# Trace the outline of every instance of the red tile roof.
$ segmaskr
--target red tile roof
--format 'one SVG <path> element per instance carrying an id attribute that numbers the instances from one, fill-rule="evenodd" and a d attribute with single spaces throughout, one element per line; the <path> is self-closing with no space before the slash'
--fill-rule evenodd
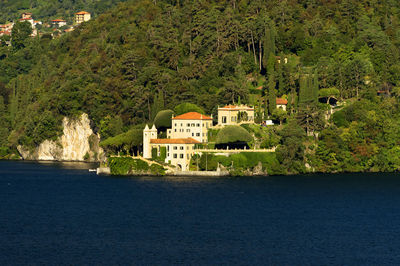
<path id="1" fill-rule="evenodd" d="M 287 105 L 288 103 L 289 102 L 285 99 L 281 98 L 276 98 L 276 104 L 279 105 Z"/>
<path id="2" fill-rule="evenodd" d="M 74 14 L 79 15 L 90 14 L 90 13 L 85 11 L 81 11 Z"/>
<path id="3" fill-rule="evenodd" d="M 65 20 L 61 19 L 54 19 L 56 20 L 52 20 L 52 22 L 67 22 Z"/>
<path id="4" fill-rule="evenodd" d="M 190 112 L 171 118 L 174 120 L 212 120 L 212 118 L 208 116 L 201 114 L 197 112 Z"/>
<path id="5" fill-rule="evenodd" d="M 218 108 L 219 109 L 228 109 L 232 111 L 241 111 L 245 110 L 248 111 L 252 111 L 255 109 L 247 106 L 242 106 L 230 105 L 226 105 L 226 106 Z"/>
<path id="6" fill-rule="evenodd" d="M 179 138 L 177 139 L 152 139 L 151 138 L 150 143 L 157 144 L 197 144 L 202 143 L 192 138 Z"/>

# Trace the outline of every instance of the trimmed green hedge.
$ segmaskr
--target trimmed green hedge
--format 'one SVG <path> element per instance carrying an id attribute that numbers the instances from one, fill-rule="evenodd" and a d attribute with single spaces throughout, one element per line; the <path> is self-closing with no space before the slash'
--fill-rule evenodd
<path id="1" fill-rule="evenodd" d="M 249 142 L 253 140 L 253 138 L 247 130 L 242 127 L 234 125 L 228 125 L 230 126 L 226 126 L 218 132 L 216 139 L 216 144 L 224 144 L 240 142 Z"/>
<path id="2" fill-rule="evenodd" d="M 152 148 L 151 152 L 152 156 L 153 161 L 154 160 L 157 159 L 158 155 L 157 157 L 157 148 Z"/>
<path id="3" fill-rule="evenodd" d="M 150 166 L 144 161 L 139 159 L 134 159 L 130 157 L 110 157 L 109 160 L 109 164 L 110 170 L 112 175 L 118 175 L 141 174 L 164 175 L 165 175 L 165 170 L 161 165 L 154 164 Z"/>
<path id="4" fill-rule="evenodd" d="M 159 112 L 158 112 L 155 118 L 154 119 L 154 125 L 155 125 L 157 129 L 162 130 L 162 129 L 171 128 L 172 124 L 172 115 L 175 113 L 171 110 L 163 110 Z"/>
<path id="5" fill-rule="evenodd" d="M 164 162 L 167 155 L 167 151 L 166 147 L 160 147 L 160 159 L 163 163 Z"/>

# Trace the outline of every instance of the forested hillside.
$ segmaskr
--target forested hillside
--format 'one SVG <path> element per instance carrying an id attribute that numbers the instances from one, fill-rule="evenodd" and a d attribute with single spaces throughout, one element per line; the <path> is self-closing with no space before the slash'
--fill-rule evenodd
<path id="1" fill-rule="evenodd" d="M 83 10 L 90 12 L 96 16 L 115 6 L 118 3 L 126 0 L 64 0 L 60 1 L 54 0 L 2 0 L 0 4 L 0 24 L 13 21 L 20 17 L 22 12 L 32 12 L 35 19 L 39 19 L 50 20 L 56 18 L 61 18 L 68 19 L 69 22 L 72 22 L 74 13 Z"/>
<path id="2" fill-rule="evenodd" d="M 46 138 L 54 138 L 59 132 L 61 117 L 88 113 L 98 131 L 110 120 L 121 121 L 124 129 L 151 120 L 160 109 L 172 109 L 181 102 L 195 103 L 215 115 L 217 106 L 239 100 L 256 106 L 258 114 L 273 115 L 289 123 L 280 134 L 282 147 L 277 153 L 283 166 L 290 172 L 305 172 L 302 162 L 309 160 L 317 170 L 323 171 L 400 169 L 400 162 L 393 162 L 392 166 L 378 166 L 381 154 L 394 157 L 399 151 L 391 151 L 393 145 L 400 144 L 399 108 L 398 104 L 400 68 L 400 1 L 335 0 L 325 1 L 296 0 L 170 1 L 151 1 L 141 0 L 124 3 L 56 40 L 25 38 L 24 47 L 19 49 L 2 47 L 0 55 L 1 82 L 0 116 L 4 125 L 0 135 L 0 146 L 37 145 Z M 325 121 L 325 108 L 316 102 L 320 93 L 330 93 L 347 106 L 333 115 L 333 119 Z M 288 98 L 288 114 L 276 114 L 272 107 L 276 96 Z M 309 140 L 298 128 L 321 138 L 316 142 Z M 383 91 L 391 97 L 377 97 L 377 91 Z"/>

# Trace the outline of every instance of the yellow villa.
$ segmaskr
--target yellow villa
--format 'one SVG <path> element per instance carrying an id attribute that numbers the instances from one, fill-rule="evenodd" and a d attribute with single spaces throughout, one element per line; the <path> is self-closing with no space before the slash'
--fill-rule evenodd
<path id="1" fill-rule="evenodd" d="M 234 125 L 244 123 L 254 123 L 254 109 L 255 108 L 244 105 L 227 105 L 223 107 L 218 107 L 218 125 L 221 126 L 230 125 Z"/>
<path id="2" fill-rule="evenodd" d="M 83 22 L 89 21 L 91 18 L 91 13 L 84 11 L 79 12 L 75 13 L 75 23 L 77 24 L 81 24 Z"/>
<path id="3" fill-rule="evenodd" d="M 212 117 L 207 116 L 196 112 L 190 112 L 172 118 L 172 128 L 167 130 L 167 138 L 171 139 L 178 138 L 192 138 L 199 142 L 203 143 L 208 142 L 208 130 L 212 125 Z"/>

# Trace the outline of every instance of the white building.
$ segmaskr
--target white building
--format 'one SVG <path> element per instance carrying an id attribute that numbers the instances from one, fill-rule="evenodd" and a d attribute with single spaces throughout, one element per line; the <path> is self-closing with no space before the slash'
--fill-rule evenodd
<path id="1" fill-rule="evenodd" d="M 157 139 L 157 130 L 154 125 L 150 130 L 147 124 L 143 132 L 143 157 L 147 159 L 151 159 L 153 157 L 152 153 L 153 149 L 159 157 L 162 155 L 162 149 L 165 149 L 165 162 L 175 166 L 182 171 L 188 171 L 190 162 L 195 150 L 195 145 L 201 143 L 193 138 L 185 138 Z"/>
<path id="2" fill-rule="evenodd" d="M 167 130 L 167 138 L 173 139 L 176 138 L 192 138 L 202 143 L 208 142 L 208 130 L 212 125 L 212 117 L 207 116 L 196 112 L 189 112 L 172 118 L 172 128 Z"/>
<path id="3" fill-rule="evenodd" d="M 56 20 L 52 20 L 51 22 L 53 26 L 62 27 L 67 25 L 67 22 L 65 20 L 61 19 L 54 19 Z"/>

